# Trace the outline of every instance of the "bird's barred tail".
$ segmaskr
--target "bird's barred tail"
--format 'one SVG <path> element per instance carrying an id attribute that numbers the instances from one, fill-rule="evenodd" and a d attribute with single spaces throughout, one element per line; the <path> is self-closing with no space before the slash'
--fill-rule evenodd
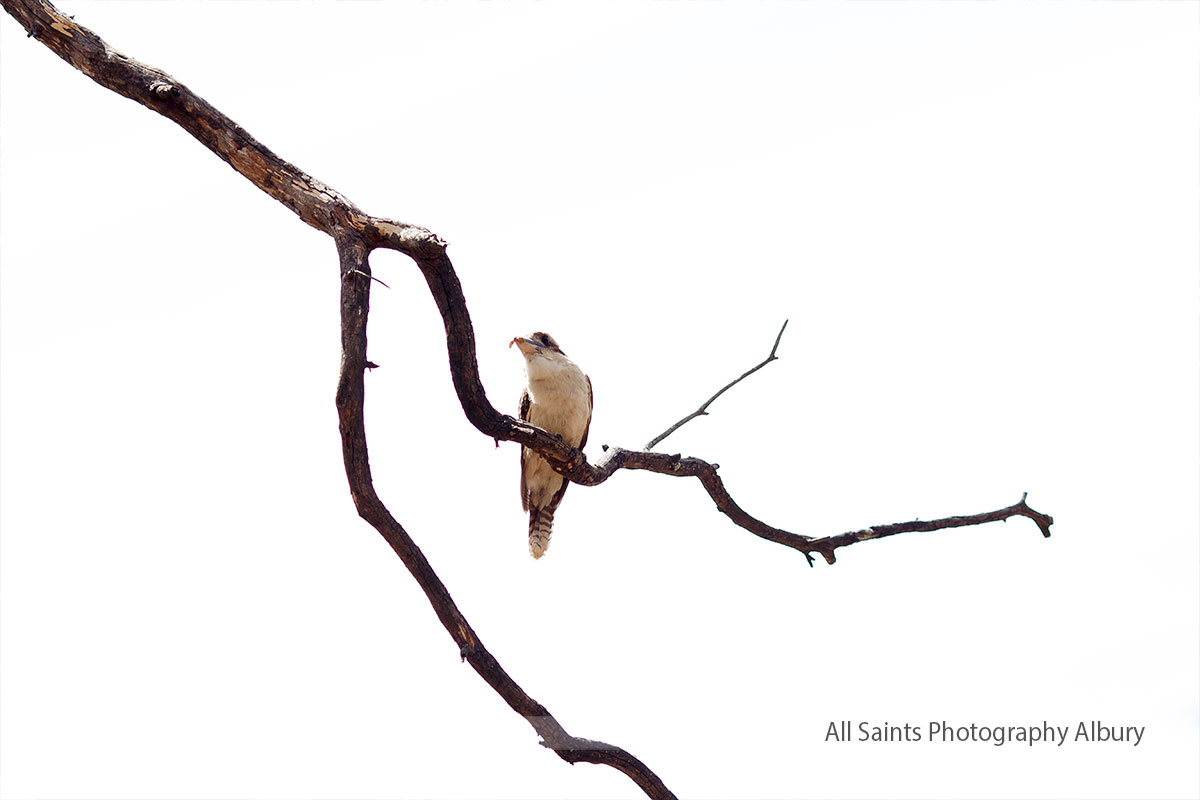
<path id="1" fill-rule="evenodd" d="M 548 547 L 552 532 L 554 509 L 550 508 L 530 510 L 529 535 L 529 550 L 534 559 L 538 559 L 543 555 Z"/>

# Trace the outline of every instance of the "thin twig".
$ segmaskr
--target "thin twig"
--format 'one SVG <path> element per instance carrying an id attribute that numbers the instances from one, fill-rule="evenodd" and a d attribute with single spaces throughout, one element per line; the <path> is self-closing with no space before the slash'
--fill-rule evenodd
<path id="1" fill-rule="evenodd" d="M 390 289 L 390 286 L 378 278 L 373 275 L 358 269 L 350 269 L 347 274 L 354 274 L 362 276 L 378 282 L 386 288 Z"/>
<path id="2" fill-rule="evenodd" d="M 769 355 L 765 360 L 744 373 L 739 377 L 722 388 L 711 397 L 698 409 L 674 424 L 649 442 L 644 446 L 644 450 L 650 450 L 675 431 L 691 420 L 699 416 L 707 415 L 707 409 L 719 396 L 750 375 L 777 359 L 776 352 L 789 320 L 785 320 L 777 336 Z"/>

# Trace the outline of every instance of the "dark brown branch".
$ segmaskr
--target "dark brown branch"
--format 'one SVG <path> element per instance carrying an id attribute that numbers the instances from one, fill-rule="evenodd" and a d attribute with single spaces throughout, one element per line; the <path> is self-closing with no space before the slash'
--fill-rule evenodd
<path id="1" fill-rule="evenodd" d="M 70 64 L 102 86 L 143 105 L 175 122 L 219 157 L 265 192 L 295 212 L 308 224 L 327 233 L 351 205 L 344 197 L 277 156 L 234 122 L 166 73 L 138 62 L 113 49 L 97 35 L 60 12 L 49 3 L 36 0 L 3 0 L 4 8 L 24 26 L 29 33 Z"/>
<path id="2" fill-rule="evenodd" d="M 1026 503 L 1027 492 L 1018 503 L 999 510 L 932 520 L 880 525 L 827 537 L 813 538 L 773 527 L 749 515 L 730 496 L 717 472 L 718 466 L 697 458 L 608 447 L 604 460 L 596 467 L 584 472 L 583 479 L 576 482 L 592 485 L 602 482 L 620 469 L 645 470 L 667 475 L 694 477 L 700 481 L 718 509 L 739 526 L 761 537 L 804 553 L 812 565 L 811 553 L 820 553 L 830 565 L 836 562 L 834 550 L 860 542 L 908 532 L 930 531 L 1005 520 L 1013 516 L 1025 516 L 1034 521 L 1045 537 L 1049 537 L 1053 518 L 1032 509 Z M 564 474 L 574 475 L 584 470 L 580 468 L 573 471 L 562 470 Z"/>
<path id="3" fill-rule="evenodd" d="M 731 499 L 716 473 L 716 467 L 701 460 L 672 455 L 611 449 L 601 467 L 589 463 L 583 453 L 543 430 L 497 411 L 487 398 L 479 376 L 473 328 L 461 285 L 446 251 L 446 243 L 425 228 L 367 215 L 342 196 L 271 153 L 225 116 L 169 76 L 114 52 L 100 39 L 39 0 L 0 0 L 22 24 L 56 53 L 105 86 L 175 120 L 259 188 L 289 206 L 307 223 L 334 236 L 335 226 L 359 234 L 368 250 L 380 247 L 400 251 L 413 259 L 422 273 L 444 321 L 452 380 L 463 411 L 472 425 L 489 438 L 517 442 L 535 450 L 571 481 L 584 485 L 599 485 L 619 469 L 644 469 L 670 475 L 699 478 L 718 508 L 737 524 L 755 534 L 806 553 L 821 550 L 811 546 L 812 539 L 769 526 L 746 513 Z M 238 158 L 228 158 L 225 150 L 209 142 L 239 141 Z M 879 536 L 842 540 L 836 547 Z M 160 97 L 165 93 L 173 100 L 165 109 Z"/>
<path id="4" fill-rule="evenodd" d="M 535 701 L 512 679 L 486 649 L 415 542 L 389 512 L 375 492 L 369 466 L 364 416 L 366 353 L 366 326 L 369 303 L 370 273 L 367 258 L 369 248 L 362 235 L 346 228 L 335 231 L 341 271 L 342 361 L 336 398 L 345 467 L 354 503 L 360 516 L 379 531 L 420 585 L 447 631 L 458 645 L 462 658 L 519 714 L 525 717 L 542 739 L 542 743 L 570 763 L 583 762 L 609 765 L 625 773 L 651 798 L 675 798 L 668 788 L 646 765 L 622 748 L 569 735 L 543 705 Z"/>
<path id="5" fill-rule="evenodd" d="M 551 715 L 508 676 L 479 640 L 417 546 L 379 500 L 371 482 L 363 417 L 363 370 L 374 365 L 366 359 L 366 330 L 371 272 L 366 257 L 379 246 L 407 254 L 419 267 L 443 318 L 453 384 L 468 421 L 489 438 L 517 442 L 533 449 L 573 482 L 597 486 L 621 468 L 697 478 L 723 513 L 739 526 L 759 536 L 801 551 L 809 558 L 816 551 L 832 564 L 836 548 L 900 533 L 980 524 L 1019 515 L 1031 518 L 1047 537 L 1053 520 L 1021 503 L 997 511 L 931 521 L 884 525 L 824 538 L 811 538 L 773 527 L 747 514 L 726 491 L 715 465 L 693 457 L 611 448 L 600 465 L 591 465 L 582 453 L 541 429 L 498 412 L 487 398 L 479 377 L 473 329 L 462 289 L 442 239 L 423 228 L 367 215 L 338 193 L 272 153 L 239 126 L 167 74 L 118 54 L 94 34 L 39 0 L 0 0 L 6 10 L 42 43 L 96 82 L 173 120 L 260 189 L 292 210 L 306 223 L 336 239 L 342 278 L 343 361 L 336 398 L 348 481 L 357 512 L 381 533 L 421 586 L 442 623 L 458 645 L 463 657 L 506 702 L 529 721 L 545 743 L 566 761 L 607 764 L 629 775 L 651 798 L 674 797 L 657 776 L 635 757 L 610 745 L 570 736 Z M 711 400 L 775 358 L 775 347 L 767 360 L 717 393 Z"/>
<path id="6" fill-rule="evenodd" d="M 930 531 L 1002 521 L 1014 516 L 1024 516 L 1035 522 L 1045 538 L 1049 538 L 1053 518 L 1032 509 L 1026 504 L 1027 493 L 1023 493 L 1021 500 L 1014 505 L 994 511 L 964 516 L 958 516 L 926 521 L 917 520 L 910 522 L 878 525 L 859 530 L 811 540 L 808 546 L 823 555 L 830 565 L 835 561 L 834 550 L 857 542 L 885 537 L 907 532 Z"/>
<path id="7" fill-rule="evenodd" d="M 611 766 L 629 776 L 649 797 L 664 800 L 676 798 L 660 778 L 636 757 L 619 747 L 569 735 L 552 715 L 517 684 L 485 648 L 414 541 L 388 511 L 374 490 L 369 463 L 363 412 L 365 392 L 364 372 L 371 364 L 366 357 L 366 331 L 371 273 L 366 256 L 385 237 L 388 246 L 441 268 L 439 280 L 445 288 L 435 297 L 452 296 L 461 301 L 461 288 L 444 253 L 444 243 L 425 229 L 369 217 L 344 198 L 273 154 L 233 122 L 170 77 L 111 50 L 98 36 L 76 24 L 48 4 L 33 0 L 2 0 L 5 9 L 47 46 L 92 79 L 171 118 L 248 179 L 294 211 L 307 223 L 333 236 L 337 247 L 341 280 L 342 360 L 336 398 L 345 467 L 353 501 L 360 516 L 379 531 L 423 589 L 437 616 L 458 646 L 463 659 L 541 736 L 541 743 L 570 763 L 586 762 Z M 439 301 L 444 317 L 455 320 L 460 329 L 448 337 L 452 358 L 466 358 L 475 366 L 473 333 L 463 300 L 460 317 Z M 485 400 L 480 412 L 500 416 Z"/>
<path id="8" fill-rule="evenodd" d="M 785 320 L 777 336 L 769 355 L 766 359 L 720 389 L 695 411 L 675 423 L 662 433 L 655 437 L 644 446 L 643 450 L 650 450 L 686 423 L 700 416 L 707 415 L 707 408 L 720 396 L 735 385 L 773 361 L 777 360 L 776 352 L 789 320 Z"/>

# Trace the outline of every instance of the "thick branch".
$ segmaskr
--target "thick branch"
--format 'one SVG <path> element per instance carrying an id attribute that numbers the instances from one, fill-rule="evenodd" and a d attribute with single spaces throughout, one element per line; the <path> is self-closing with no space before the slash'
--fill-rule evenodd
<path id="1" fill-rule="evenodd" d="M 344 461 L 352 497 L 359 514 L 382 534 L 424 591 L 440 621 L 458 645 L 463 659 L 518 713 L 525 717 L 547 746 L 569 763 L 583 762 L 608 765 L 628 775 L 650 798 L 671 799 L 675 797 L 658 776 L 636 757 L 619 747 L 569 735 L 552 715 L 521 688 L 485 648 L 414 541 L 388 511 L 374 490 L 369 464 L 363 413 L 365 391 L 366 333 L 371 275 L 367 260 L 369 251 L 386 239 L 386 245 L 432 265 L 444 289 L 434 297 L 456 297 L 458 305 L 451 307 L 438 302 L 447 321 L 451 358 L 468 360 L 478 382 L 472 329 L 459 284 L 444 251 L 445 243 L 423 228 L 368 217 L 345 198 L 279 158 L 217 110 L 165 74 L 113 51 L 98 36 L 59 13 L 52 5 L 34 0 L 2 0 L 4 8 L 50 49 L 97 82 L 172 119 L 249 180 L 297 213 L 305 222 L 332 235 L 338 248 L 341 279 L 342 359 L 336 398 Z M 501 417 L 484 398 L 476 413 Z"/>
<path id="2" fill-rule="evenodd" d="M 777 359 L 776 352 L 789 320 L 785 320 L 777 336 L 771 351 L 766 359 L 723 387 L 713 395 L 696 410 L 672 425 L 666 430 L 654 438 L 644 446 L 643 450 L 650 450 L 686 423 L 699 416 L 706 415 L 708 407 L 725 392 L 755 372 Z"/>
<path id="3" fill-rule="evenodd" d="M 379 246 L 408 254 L 418 265 L 443 318 L 453 384 L 469 422 L 490 438 L 517 442 L 533 449 L 573 482 L 597 486 L 621 468 L 698 478 L 718 508 L 738 525 L 759 536 L 811 555 L 816 551 L 832 564 L 836 548 L 900 533 L 980 524 L 1019 515 L 1031 518 L 1047 537 L 1053 520 L 1021 503 L 997 511 L 932 521 L 883 525 L 830 537 L 811 538 L 773 527 L 747 514 L 726 491 L 714 465 L 699 459 L 612 447 L 601 465 L 591 465 L 582 453 L 543 430 L 498 412 L 487 398 L 479 377 L 473 329 L 462 289 L 446 251 L 446 243 L 424 228 L 367 215 L 343 196 L 274 154 L 231 120 L 167 74 L 117 53 L 97 36 L 40 0 L 0 0 L 7 11 L 41 42 L 96 82 L 173 120 L 252 183 L 296 213 L 306 223 L 334 237 L 338 248 L 342 279 L 343 362 L 336 398 L 345 464 L 353 500 L 360 515 L 379 530 L 421 586 L 463 656 L 510 706 L 527 718 L 546 744 L 565 760 L 607 764 L 627 773 L 651 798 L 674 796 L 645 765 L 621 749 L 568 735 L 547 711 L 512 681 L 478 639 L 417 546 L 376 496 L 371 480 L 362 412 L 370 277 L 367 255 Z M 733 385 L 775 358 L 775 347 L 768 359 L 717 393 L 700 411 Z"/>
<path id="4" fill-rule="evenodd" d="M 514 681 L 486 649 L 415 542 L 389 512 L 375 492 L 369 466 L 364 416 L 366 353 L 366 327 L 369 304 L 370 272 L 367 262 L 368 247 L 361 234 L 340 228 L 335 234 L 341 271 L 342 362 L 336 398 L 345 467 L 355 505 L 360 515 L 381 533 L 420 585 L 447 631 L 458 645 L 462 658 L 518 713 L 526 718 L 542 738 L 542 743 L 570 763 L 585 762 L 609 765 L 627 774 L 650 798 L 675 798 L 662 781 L 636 757 L 616 746 L 570 736 L 544 706 L 537 702 Z"/>
<path id="5" fill-rule="evenodd" d="M 104 40 L 42 0 L 0 0 L 6 11 L 23 25 L 30 35 L 99 84 L 173 121 L 249 181 L 298 215 L 307 224 L 332 236 L 337 226 L 360 230 L 370 220 L 345 197 L 281 158 L 247 132 L 242 127 L 165 72 L 139 62 L 111 48 Z M 391 223 L 407 230 L 405 237 L 437 239 L 423 228 Z"/>
<path id="6" fill-rule="evenodd" d="M 497 411 L 487 398 L 479 376 L 473 328 L 463 292 L 443 240 L 424 228 L 367 215 L 342 196 L 271 153 L 225 116 L 164 73 L 117 54 L 96 36 L 39 0 L 0 0 L 5 7 L 36 37 L 70 63 L 104 85 L 176 121 L 258 187 L 292 208 L 304 221 L 334 236 L 335 229 L 357 233 L 368 251 L 380 246 L 410 255 L 420 269 L 443 318 L 452 380 L 461 405 L 470 423 L 491 439 L 517 442 L 536 451 L 571 481 L 585 485 L 599 485 L 618 469 L 644 469 L 669 475 L 698 477 L 717 507 L 737 524 L 755 534 L 806 553 L 823 550 L 811 545 L 814 540 L 770 526 L 746 513 L 729 496 L 712 465 L 698 459 L 644 452 L 640 453 L 614 448 L 600 467 L 588 463 L 584 454 L 543 430 Z M 226 150 L 213 144 L 237 140 L 237 158 L 227 157 Z M 843 539 L 843 533 L 834 548 L 879 536 Z M 747 375 L 774 359 L 775 347 L 769 358 Z"/>

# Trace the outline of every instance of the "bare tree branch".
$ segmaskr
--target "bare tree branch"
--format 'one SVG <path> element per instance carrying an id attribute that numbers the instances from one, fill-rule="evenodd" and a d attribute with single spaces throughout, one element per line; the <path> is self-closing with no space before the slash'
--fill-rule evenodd
<path id="1" fill-rule="evenodd" d="M 998 510 L 926 521 L 886 524 L 826 537 L 813 538 L 773 527 L 747 514 L 728 493 L 717 472 L 718 466 L 697 458 L 608 447 L 604 460 L 593 470 L 597 483 L 602 482 L 620 469 L 645 470 L 667 475 L 695 477 L 701 482 L 719 510 L 739 526 L 761 537 L 804 553 L 812 565 L 811 553 L 820 553 L 830 565 L 836 562 L 834 550 L 860 542 L 908 532 L 931 531 L 1004 520 L 1013 516 L 1025 516 L 1034 521 L 1045 537 L 1049 537 L 1053 518 L 1032 509 L 1025 503 L 1027 492 L 1018 503 Z M 586 478 L 590 480 L 594 474 L 588 471 Z"/>
<path id="2" fill-rule="evenodd" d="M 907 532 L 929 531 L 1001 521 L 1014 516 L 1025 516 L 1035 522 L 1045 538 L 1049 537 L 1054 518 L 1031 509 L 1026 503 L 1027 493 L 1023 493 L 1021 500 L 1014 505 L 994 511 L 964 516 L 958 516 L 926 521 L 917 520 L 910 522 L 878 525 L 857 531 L 811 540 L 809 544 L 831 564 L 835 562 L 833 550 L 861 541 L 881 538 Z"/>
<path id="3" fill-rule="evenodd" d="M 444 321 L 452 379 L 460 404 L 472 425 L 489 438 L 517 442 L 538 452 L 559 472 L 577 484 L 593 486 L 604 482 L 618 469 L 644 469 L 668 475 L 698 477 L 717 507 L 739 526 L 762 537 L 804 552 L 821 552 L 830 561 L 833 550 L 813 545 L 817 540 L 770 526 L 748 514 L 735 503 L 716 474 L 716 466 L 696 458 L 612 448 L 600 466 L 590 464 L 583 453 L 542 429 L 498 412 L 487 398 L 479 376 L 473 328 L 460 282 L 446 251 L 446 243 L 426 228 L 367 215 L 341 195 L 275 155 L 224 115 L 168 75 L 117 53 L 98 37 L 39 0 L 1 0 L 6 8 L 35 36 L 63 58 L 101 84 L 172 119 L 258 187 L 286 205 L 310 225 L 333 236 L 335 227 L 359 233 L 369 250 L 379 247 L 400 251 L 413 259 L 422 273 Z M 983 523 L 1002 510 L 948 520 L 974 519 L 973 523 L 949 522 L 941 527 Z M 874 537 L 843 534 L 827 539 L 843 546 Z"/>
<path id="4" fill-rule="evenodd" d="M 525 717 L 547 745 L 566 761 L 606 764 L 626 773 L 651 798 L 675 797 L 659 778 L 640 761 L 620 748 L 568 735 L 558 722 L 511 679 L 484 647 L 415 543 L 376 496 L 371 479 L 363 418 L 364 370 L 373 365 L 366 359 L 366 327 L 371 279 L 368 255 L 375 248 L 393 249 L 410 256 L 420 269 L 443 318 L 453 384 L 466 417 L 484 436 L 521 443 L 543 456 L 559 472 L 577 484 L 598 485 L 622 468 L 698 478 L 714 502 L 735 524 L 759 536 L 803 552 L 811 564 L 814 551 L 833 564 L 835 549 L 858 542 L 903 533 L 978 524 L 1019 516 L 1030 517 L 1047 537 L 1053 520 L 1021 503 L 995 511 L 931 521 L 882 525 L 825 538 L 811 538 L 770 526 L 746 513 L 727 492 L 714 465 L 700 459 L 611 447 L 600 465 L 590 465 L 583 453 L 543 430 L 497 411 L 487 398 L 479 377 L 473 329 L 462 289 L 443 240 L 422 227 L 367 215 L 337 192 L 275 155 L 230 119 L 167 74 L 118 53 L 96 35 L 40 0 L 0 0 L 6 10 L 43 44 L 98 83 L 171 119 L 260 189 L 295 212 L 307 224 L 335 238 L 342 279 L 342 364 L 336 398 L 347 478 L 357 512 L 381 533 L 415 578 L 467 662 L 518 713 Z M 700 411 L 733 385 L 774 359 L 782 328 L 768 359 L 716 393 Z"/>
<path id="5" fill-rule="evenodd" d="M 777 359 L 776 352 L 788 321 L 786 319 L 777 336 L 769 355 L 766 359 L 720 389 L 695 411 L 678 421 L 646 444 L 643 449 L 650 450 L 678 429 L 691 420 L 699 416 L 707 415 L 707 409 L 719 396 L 750 375 Z"/>
<path id="6" fill-rule="evenodd" d="M 345 467 L 354 503 L 361 517 L 377 529 L 403 562 L 423 590 L 445 628 L 458 645 L 463 659 L 519 714 L 525 717 L 547 746 L 569 763 L 584 762 L 609 765 L 627 774 L 650 798 L 675 798 L 662 780 L 641 761 L 620 747 L 569 735 L 552 715 L 517 684 L 486 649 L 415 542 L 389 512 L 375 492 L 369 466 L 364 417 L 367 312 L 369 307 L 369 271 L 367 260 L 369 248 L 361 234 L 344 228 L 335 231 L 341 271 L 342 361 L 336 398 Z"/>
<path id="7" fill-rule="evenodd" d="M 379 531 L 422 588 L 442 624 L 459 647 L 462 658 L 519 714 L 529 722 L 545 745 L 569 763 L 586 762 L 610 766 L 629 776 L 650 799 L 672 800 L 676 797 L 655 773 L 629 752 L 606 743 L 570 736 L 548 710 L 526 693 L 504 670 L 479 639 L 412 538 L 392 516 L 374 491 L 369 464 L 363 412 L 365 394 L 366 330 L 372 274 L 366 258 L 373 246 L 388 246 L 436 264 L 443 292 L 461 303 L 463 333 L 450 339 L 451 352 L 475 365 L 473 334 L 456 276 L 444 254 L 444 243 L 423 228 L 368 217 L 343 197 L 271 153 L 237 125 L 169 76 L 113 51 L 99 37 L 58 12 L 52 5 L 34 0 L 3 0 L 4 8 L 49 48 L 99 83 L 170 117 L 252 182 L 296 212 L 305 222 L 331 235 L 337 246 L 341 278 L 342 359 L 336 398 L 345 467 L 353 501 L 360 516 Z M 443 308 L 443 314 L 456 319 L 452 309 Z"/>

